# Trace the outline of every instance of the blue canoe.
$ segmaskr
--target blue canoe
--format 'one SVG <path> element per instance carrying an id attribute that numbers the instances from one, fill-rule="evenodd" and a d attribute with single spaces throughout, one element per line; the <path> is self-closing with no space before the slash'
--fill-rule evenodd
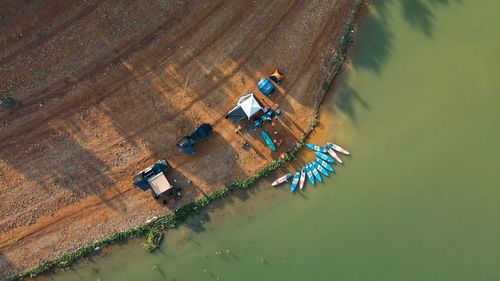
<path id="1" fill-rule="evenodd" d="M 315 152 L 318 157 L 330 163 L 334 163 L 335 162 L 333 158 L 328 155 L 325 154 L 320 152 Z"/>
<path id="2" fill-rule="evenodd" d="M 310 168 L 309 164 L 306 164 L 305 167 L 306 170 L 306 174 L 310 183 L 314 186 L 315 186 L 315 180 Z"/>
<path id="3" fill-rule="evenodd" d="M 311 164 L 309 164 L 311 170 L 314 176 L 318 181 L 319 182 L 323 183 L 322 182 L 322 178 L 320 174 L 316 168 Z"/>
<path id="4" fill-rule="evenodd" d="M 335 171 L 327 162 L 320 158 L 316 158 L 315 161 L 325 168 L 327 170 L 331 172 L 335 172 Z"/>
<path id="5" fill-rule="evenodd" d="M 328 153 L 326 149 L 317 145 L 308 143 L 309 144 L 306 144 L 307 147 L 314 151 L 325 153 L 325 154 Z"/>
<path id="6" fill-rule="evenodd" d="M 266 143 L 271 149 L 273 151 L 277 150 L 276 149 L 276 148 L 272 140 L 266 131 L 263 130 L 262 133 L 262 135 Z"/>
<path id="7" fill-rule="evenodd" d="M 301 172 L 300 174 L 300 172 L 296 172 L 296 173 L 291 184 L 291 189 L 290 187 L 291 192 L 294 192 L 295 191 L 297 187 L 299 182 Z"/>
<path id="8" fill-rule="evenodd" d="M 314 167 L 322 174 L 326 176 L 329 176 L 328 172 L 319 164 L 318 163 L 313 161 L 313 163 L 312 161 Z"/>

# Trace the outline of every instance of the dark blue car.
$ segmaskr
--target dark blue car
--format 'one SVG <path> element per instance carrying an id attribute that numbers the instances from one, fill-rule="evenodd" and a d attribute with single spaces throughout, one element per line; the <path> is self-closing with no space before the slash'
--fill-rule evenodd
<path id="1" fill-rule="evenodd" d="M 179 150 L 188 154 L 195 154 L 195 153 L 193 145 L 197 143 L 211 134 L 213 130 L 213 128 L 210 124 L 204 123 L 194 130 L 187 136 L 183 137 L 177 144 L 177 147 Z"/>

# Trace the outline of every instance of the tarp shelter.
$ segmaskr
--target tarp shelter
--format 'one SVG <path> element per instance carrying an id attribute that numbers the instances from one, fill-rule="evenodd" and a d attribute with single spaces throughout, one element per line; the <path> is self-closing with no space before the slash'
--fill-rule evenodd
<path id="1" fill-rule="evenodd" d="M 134 178 L 134 185 L 144 191 L 151 189 L 154 191 L 156 197 L 163 193 L 173 188 L 173 185 L 169 183 L 169 182 L 165 176 L 164 172 L 166 172 L 170 167 L 167 161 L 162 159 L 153 165 L 139 172 Z"/>
<path id="2" fill-rule="evenodd" d="M 172 188 L 172 186 L 169 182 L 163 172 L 158 174 L 148 179 L 148 182 L 151 188 L 154 192 L 157 195 L 162 194 L 162 193 L 167 191 Z"/>
<path id="3" fill-rule="evenodd" d="M 281 82 L 285 77 L 284 75 L 280 73 L 278 69 L 274 69 L 276 70 L 268 77 L 272 80 L 278 84 L 282 83 Z"/>
<path id="4" fill-rule="evenodd" d="M 235 123 L 239 123 L 241 121 L 245 119 L 250 119 L 254 115 L 260 110 L 262 110 L 262 106 L 257 101 L 252 93 L 250 93 L 240 98 L 238 102 L 236 107 L 231 110 L 225 117 L 229 119 Z"/>
<path id="5" fill-rule="evenodd" d="M 269 79 L 265 78 L 264 78 L 260 80 L 257 85 L 259 90 L 265 95 L 269 95 L 273 93 L 275 89 L 275 87 Z"/>

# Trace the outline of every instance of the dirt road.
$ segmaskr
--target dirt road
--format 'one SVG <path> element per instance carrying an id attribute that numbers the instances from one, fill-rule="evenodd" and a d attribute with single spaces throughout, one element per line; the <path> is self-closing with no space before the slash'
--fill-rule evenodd
<path id="1" fill-rule="evenodd" d="M 11 97 L 18 103 L 13 108 L 0 108 L 0 278 L 22 271 L 119 230 L 137 226 L 153 216 L 167 213 L 173 209 L 156 201 L 147 193 L 134 188 L 131 181 L 134 174 L 159 159 L 167 159 L 173 167 L 168 177 L 177 181 L 184 191 L 183 203 L 191 201 L 232 181 L 250 175 L 291 147 L 308 126 L 323 95 L 322 83 L 356 1 L 343 0 L 305 1 L 172 1 L 168 0 L 130 1 L 89 0 L 85 1 L 14 1 L 0 0 L 0 98 Z M 270 73 L 276 66 L 287 75 L 280 92 L 263 101 L 269 105 L 278 104 L 284 115 L 275 130 L 284 142 L 274 154 L 267 149 L 258 133 L 247 132 L 235 134 L 235 126 L 223 117 L 241 95 L 251 91 L 263 99 L 256 87 L 256 82 Z M 174 148 L 177 140 L 202 122 L 214 124 L 215 134 L 197 146 L 196 156 L 181 154 Z M 240 146 L 245 140 L 252 145 L 248 151 Z"/>

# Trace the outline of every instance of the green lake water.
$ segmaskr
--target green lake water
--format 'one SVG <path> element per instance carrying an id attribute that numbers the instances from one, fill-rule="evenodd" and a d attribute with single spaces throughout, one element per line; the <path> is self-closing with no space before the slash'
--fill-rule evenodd
<path id="1" fill-rule="evenodd" d="M 350 149 L 353 154 L 343 166 L 336 166 L 336 175 L 315 189 L 308 185 L 303 193 L 291 194 L 287 188 L 274 189 L 269 187 L 269 182 L 213 205 L 178 229 L 168 232 L 160 250 L 148 255 L 141 246 L 142 241 L 134 241 L 82 262 L 65 271 L 47 276 L 47 280 L 239 280 L 322 280 L 421 281 L 500 280 L 500 54 L 499 17 L 500 1 L 390 0 L 377 2 L 363 18 L 351 55 L 352 59 L 345 67 L 321 110 L 321 125 L 310 141 L 320 144 L 332 139 Z M 302 157 L 307 160 L 314 158 L 310 151 L 304 151 Z"/>

